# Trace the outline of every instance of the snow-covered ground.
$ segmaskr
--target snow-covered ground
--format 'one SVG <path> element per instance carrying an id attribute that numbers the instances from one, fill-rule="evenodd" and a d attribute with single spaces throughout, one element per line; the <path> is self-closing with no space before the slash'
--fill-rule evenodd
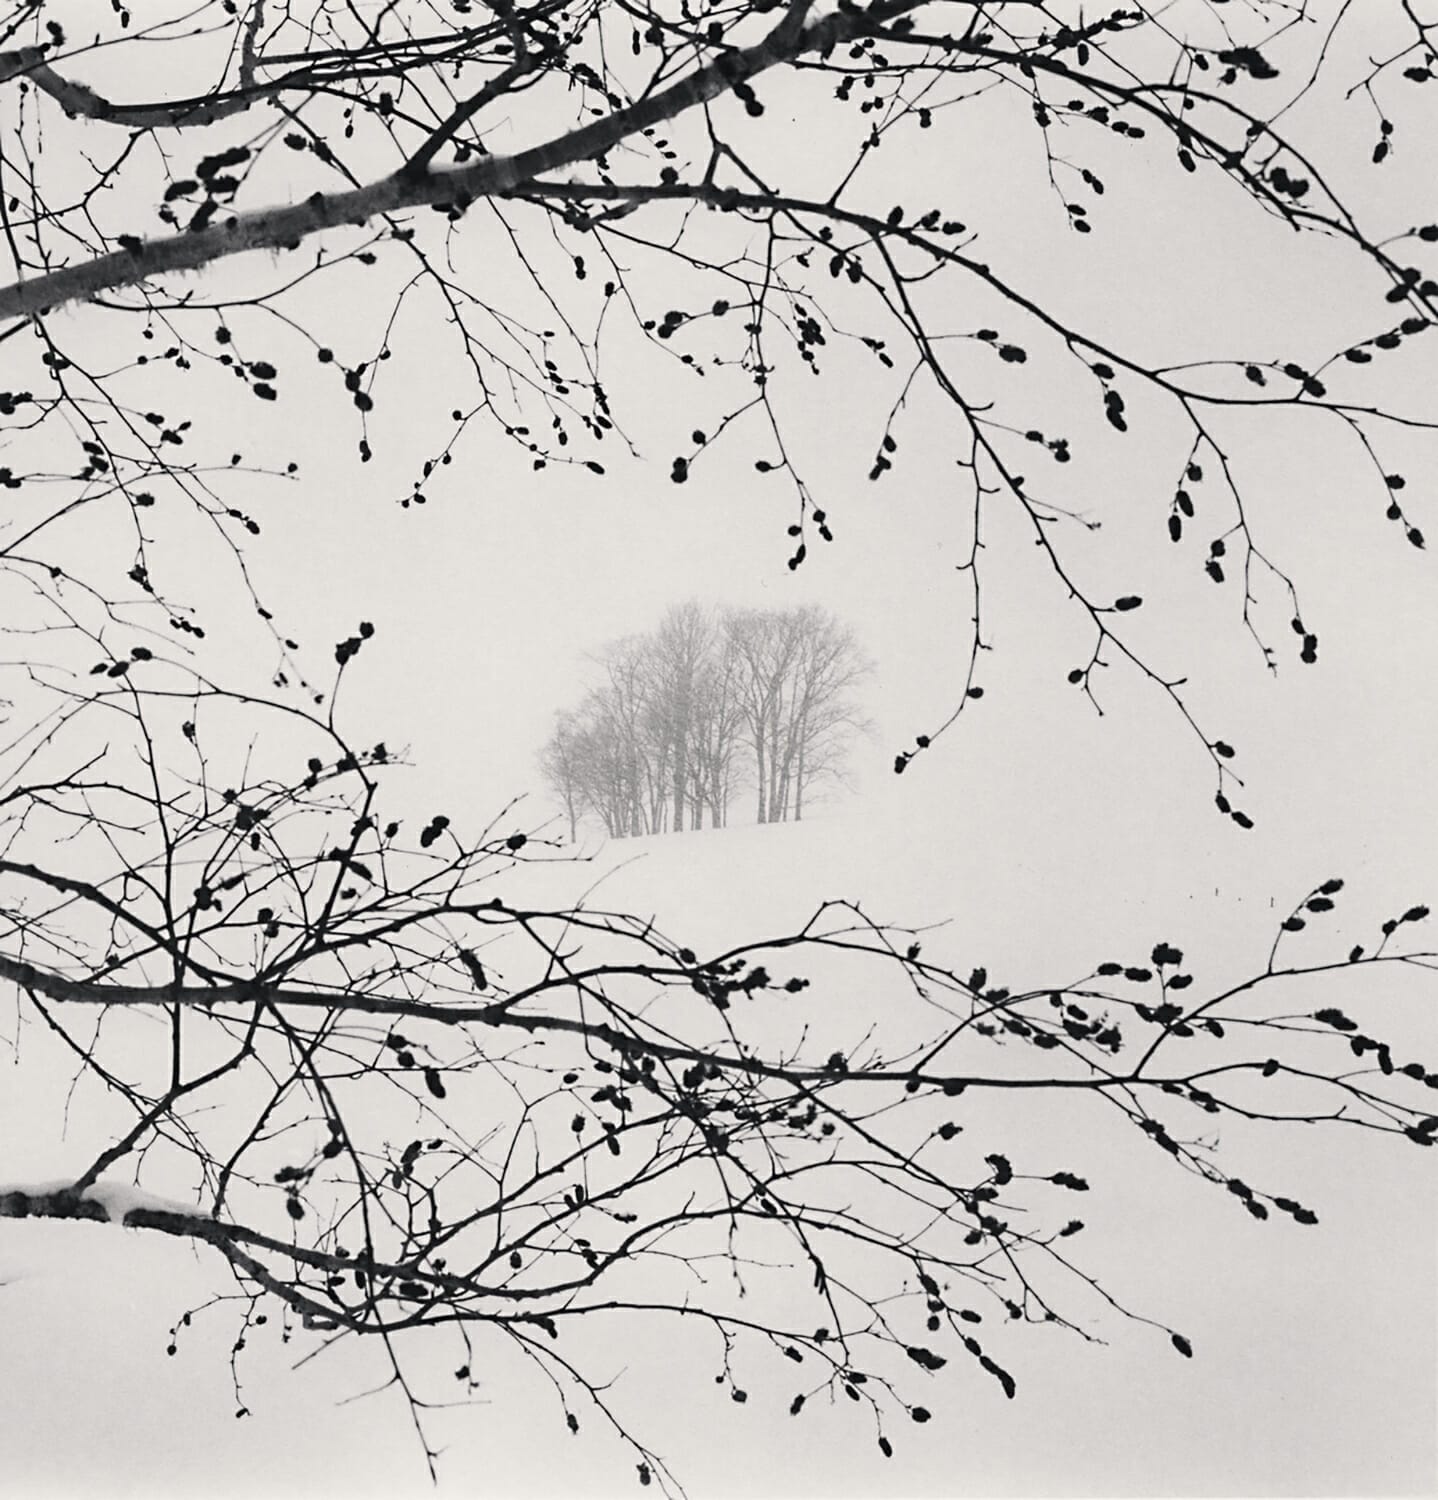
<path id="1" fill-rule="evenodd" d="M 619 1407 L 654 1443 L 695 1496 L 1030 1494 L 1372 1494 L 1422 1491 L 1434 1474 L 1435 1197 L 1428 1155 L 1399 1143 L 1305 1129 L 1227 1132 L 1237 1167 L 1319 1210 L 1318 1228 L 1250 1220 L 1230 1196 L 1193 1182 L 1139 1142 L 1040 1101 L 1021 1112 L 974 1109 L 967 1128 L 1032 1159 L 1086 1171 L 1093 1182 L 1084 1260 L 1125 1303 L 1190 1333 L 1197 1357 L 1177 1359 L 1162 1333 L 1091 1310 L 1090 1328 L 1108 1347 L 1038 1328 L 1007 1346 L 1020 1394 L 1013 1403 L 959 1361 L 932 1379 L 933 1422 L 896 1433 L 897 1457 L 886 1462 L 849 1410 L 812 1402 L 799 1419 L 787 1416 L 788 1393 L 757 1375 L 751 1401 L 739 1408 L 711 1380 L 719 1356 L 704 1339 L 639 1325 L 606 1329 Z M 205 1248 L 103 1224 L 7 1222 L 0 1240 L 0 1391 L 6 1472 L 23 1477 L 16 1494 L 419 1495 L 428 1491 L 420 1453 L 395 1390 L 340 1404 L 386 1378 L 375 1351 L 340 1344 L 293 1373 L 287 1368 L 319 1345 L 301 1330 L 285 1344 L 278 1316 L 249 1333 L 233 1390 L 229 1359 L 240 1303 L 200 1312 L 166 1356 L 173 1324 L 226 1287 L 221 1264 Z M 963 809 L 895 804 L 887 817 L 840 807 L 809 823 L 624 842 L 600 851 L 590 867 L 530 870 L 514 877 L 508 898 L 577 890 L 603 873 L 593 904 L 648 911 L 696 947 L 794 925 L 822 895 L 859 899 L 878 918 L 953 922 L 925 939 L 927 950 L 1026 984 L 1073 977 L 1127 942 L 1180 941 L 1202 984 L 1262 960 L 1274 918 L 1255 870 L 1250 889 L 1125 884 L 1123 834 L 1087 879 L 1058 880 L 1062 850 L 1004 862 L 963 833 Z M 480 1345 L 478 1405 L 436 1415 L 442 1494 L 507 1496 L 627 1493 L 635 1484 L 631 1462 L 596 1430 L 572 1439 L 547 1393 L 500 1351 Z M 72 1120 L 69 1144 L 50 1132 L 62 1095 L 36 1108 L 37 1068 L 50 1066 L 40 1038 L 28 1032 L 26 1069 L 12 1070 L 1 1110 L 13 1185 L 32 1158 L 38 1180 L 54 1183 L 83 1149 L 84 1119 Z M 874 995 L 836 991 L 833 1022 L 840 1041 L 874 1021 Z M 119 1214 L 143 1198 L 116 1184 L 93 1194 Z"/>

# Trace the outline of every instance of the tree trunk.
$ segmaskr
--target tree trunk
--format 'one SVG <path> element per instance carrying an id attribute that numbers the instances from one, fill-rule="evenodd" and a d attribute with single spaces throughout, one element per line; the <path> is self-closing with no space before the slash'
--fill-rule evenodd
<path id="1" fill-rule="evenodd" d="M 684 832 L 687 776 L 687 759 L 686 730 L 681 728 L 676 734 L 675 757 L 672 786 L 673 814 L 673 828 L 675 832 Z"/>
<path id="2" fill-rule="evenodd" d="M 762 724 L 755 734 L 755 741 L 757 765 L 757 822 L 763 825 L 767 820 L 765 746 L 764 728 Z"/>
<path id="3" fill-rule="evenodd" d="M 778 719 L 776 714 L 770 730 L 769 759 L 769 782 L 768 803 L 769 821 L 774 822 L 782 821 L 783 811 L 780 795 L 780 781 L 781 769 L 778 744 L 779 730 Z"/>

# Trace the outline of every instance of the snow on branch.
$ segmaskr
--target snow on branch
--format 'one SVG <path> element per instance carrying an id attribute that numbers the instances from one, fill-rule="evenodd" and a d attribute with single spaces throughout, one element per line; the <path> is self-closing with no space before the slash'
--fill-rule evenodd
<path id="1" fill-rule="evenodd" d="M 74 1181 L 60 1180 L 42 1183 L 0 1185 L 0 1218 L 74 1218 L 133 1227 L 143 1227 L 147 1216 L 160 1215 L 193 1220 L 202 1218 L 194 1206 L 159 1196 L 131 1183 L 99 1180 L 76 1193 Z"/>
<path id="2" fill-rule="evenodd" d="M 376 217 L 416 207 L 445 205 L 460 213 L 476 200 L 511 192 L 539 174 L 561 170 L 600 156 L 635 134 L 715 98 L 767 70 L 811 51 L 822 51 L 916 7 L 920 0 L 886 0 L 864 12 L 840 12 L 804 26 L 809 0 L 793 0 L 781 22 L 758 44 L 726 53 L 668 87 L 597 120 L 521 152 L 441 171 L 405 169 L 367 185 L 332 194 L 316 193 L 297 204 L 287 204 L 233 216 L 217 225 L 160 238 L 121 236 L 121 250 L 0 288 L 0 320 L 33 317 L 168 273 L 195 272 L 223 258 L 248 251 L 294 249 L 314 233 L 339 226 L 359 226 Z"/>

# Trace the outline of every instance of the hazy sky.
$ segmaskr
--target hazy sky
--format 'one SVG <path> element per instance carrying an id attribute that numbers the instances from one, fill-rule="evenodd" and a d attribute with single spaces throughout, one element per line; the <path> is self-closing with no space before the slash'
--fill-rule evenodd
<path id="1" fill-rule="evenodd" d="M 1117 667 L 1102 675 L 1103 717 L 1064 679 L 1091 643 L 1021 527 L 997 512 L 986 536 L 984 699 L 899 779 L 892 756 L 947 717 L 964 682 L 971 605 L 955 569 L 968 544 L 968 493 L 956 465 L 952 414 L 930 396 L 914 400 L 891 474 L 866 481 L 886 409 L 854 356 L 835 349 L 829 374 L 778 394 L 795 456 L 831 517 L 837 540 L 787 569 L 792 496 L 781 477 L 756 473 L 748 438 L 698 463 L 683 487 L 667 477 L 710 387 L 618 338 L 608 376 L 637 455 L 607 454 L 607 473 L 531 468 L 527 455 L 489 435 L 464 441 L 418 507 L 398 505 L 453 405 L 458 361 L 434 310 L 417 306 L 376 389 L 372 464 L 355 463 L 356 418 L 304 346 L 268 329 L 288 398 L 272 409 L 242 393 L 197 412 L 204 441 L 300 464 L 291 481 L 234 475 L 231 493 L 265 528 L 249 557 L 257 586 L 323 686 L 335 644 L 366 618 L 378 629 L 343 685 L 340 709 L 359 736 L 409 748 L 404 797 L 477 828 L 513 795 L 530 792 L 521 820 L 549 818 L 533 764 L 555 714 L 583 691 L 586 652 L 654 625 L 668 604 L 823 605 L 849 624 L 879 667 L 864 700 L 876 734 L 855 749 L 852 792 L 803 824 L 591 846 L 592 864 L 523 877 L 560 902 L 611 870 L 602 898 L 710 942 L 797 922 L 824 896 L 861 898 L 876 917 L 948 924 L 930 948 L 1033 986 L 1170 939 L 1189 952 L 1200 985 L 1261 968 L 1277 919 L 1331 874 L 1350 884 L 1341 919 L 1313 950 L 1339 954 L 1395 911 L 1437 895 L 1438 594 L 1430 555 L 1403 544 L 1360 444 L 1311 412 L 1226 416 L 1221 425 L 1256 535 L 1299 584 L 1321 660 L 1299 666 L 1281 593 L 1260 593 L 1259 614 L 1284 654 L 1275 678 L 1242 627 L 1240 595 L 1202 576 L 1203 541 L 1171 548 L 1163 529 L 1185 442 L 1171 415 L 1135 392 L 1126 440 L 1105 428 L 1096 396 L 1053 363 L 987 370 L 985 393 L 1090 446 L 1070 476 L 1046 466 L 1040 492 L 1103 526 L 1063 532 L 1076 568 L 1098 595 L 1145 594 L 1134 636 L 1185 689 L 1204 727 L 1234 744 L 1256 828 L 1247 835 L 1214 813 L 1207 757 L 1152 685 Z M 787 1418 L 783 1390 L 738 1410 L 711 1381 L 710 1351 L 641 1327 L 608 1335 L 632 1412 L 698 1499 L 731 1495 L 1427 1493 L 1435 1487 L 1435 1196 L 1429 1155 L 1357 1132 L 1232 1131 L 1235 1164 L 1320 1211 L 1320 1227 L 1252 1223 L 1227 1196 L 1146 1159 L 1140 1143 L 1049 1107 L 984 1127 L 1035 1152 L 1058 1150 L 1095 1178 L 1088 1262 L 1129 1305 L 1191 1333 L 1200 1357 L 1179 1361 L 1160 1332 L 1092 1312 L 1103 1347 L 1034 1332 L 1013 1347 L 1018 1402 L 951 1367 L 934 1388 L 935 1423 L 903 1431 L 888 1465 L 839 1410 Z M 87 1225 L 7 1224 L 0 1238 L 0 1461 L 14 1494 L 420 1495 L 421 1458 L 394 1392 L 337 1405 L 383 1374 L 363 1350 L 340 1349 L 288 1374 L 309 1343 L 257 1338 L 242 1368 L 249 1418 L 234 1420 L 225 1308 L 201 1317 L 166 1360 L 167 1327 L 216 1286 L 217 1264 L 185 1247 Z M 981 106 L 957 156 L 952 135 L 891 164 L 897 197 L 949 197 L 1016 283 L 1134 353 L 1169 365 L 1216 356 L 1318 358 L 1380 325 L 1382 289 L 1342 255 L 1205 186 L 1202 218 L 1167 155 L 1118 157 L 1091 236 L 1066 233 L 1033 140 L 998 135 L 1002 111 Z M 609 1494 L 624 1489 L 633 1469 L 600 1439 L 572 1442 L 544 1392 L 503 1365 L 484 1372 L 476 1409 L 443 1417 L 442 1494 Z M 63 1176 L 92 1153 L 83 1093 L 67 1121 L 46 1040 L 27 1028 L 0 1094 L 5 1181 Z M 1426 154 L 1414 143 L 1390 165 L 1381 196 L 1364 184 L 1371 121 L 1337 91 L 1313 95 L 1295 120 L 1393 233 L 1433 216 Z M 401 268 L 382 263 L 368 280 L 353 267 L 291 302 L 349 362 L 371 350 Z M 1371 1008 L 1394 1033 L 1432 1042 L 1432 990 L 1367 978 L 1343 1003 Z M 1417 339 L 1384 366 L 1370 390 L 1405 411 L 1431 411 L 1436 351 Z M 1434 444 L 1412 431 L 1385 433 L 1389 463 L 1407 467 L 1422 515 Z M 482 277 L 498 231 L 480 205 L 457 233 L 456 260 Z M 206 650 L 217 672 L 270 668 L 255 639 L 218 637 Z M 156 559 L 219 566 L 198 536 L 179 528 Z M 1345 85 L 1376 40 L 1355 25 L 1335 56 Z M 836 1027 L 860 1029 L 874 1018 L 869 994 L 836 996 Z M 936 285 L 936 314 L 977 327 L 991 307 L 953 308 Z M 216 283 L 233 290 L 271 273 L 235 264 Z M 164 79 L 125 76 L 115 89 L 162 90 Z M 796 173 L 815 163 L 803 134 Z"/>

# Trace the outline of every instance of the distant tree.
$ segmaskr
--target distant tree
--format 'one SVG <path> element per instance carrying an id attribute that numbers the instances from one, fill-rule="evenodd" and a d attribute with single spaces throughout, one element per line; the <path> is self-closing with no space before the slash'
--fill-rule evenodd
<path id="1" fill-rule="evenodd" d="M 812 799 L 816 786 L 842 777 L 852 735 L 872 728 L 860 711 L 851 691 L 872 670 L 848 630 L 817 612 L 805 614 L 798 667 L 784 738 L 786 753 L 781 782 L 780 808 L 784 818 L 802 819 L 806 792 Z"/>
<path id="2" fill-rule="evenodd" d="M 669 609 L 650 643 L 651 678 L 650 693 L 654 738 L 664 749 L 673 791 L 669 827 L 678 833 L 696 825 L 701 808 L 695 805 L 699 700 L 704 685 L 701 679 L 715 671 L 712 617 L 694 602 Z"/>
<path id="3" fill-rule="evenodd" d="M 792 611 L 745 611 L 724 620 L 730 649 L 739 664 L 740 703 L 755 761 L 758 822 L 779 822 L 802 817 L 804 791 L 816 781 L 840 773 L 846 731 L 863 725 L 850 693 L 870 669 L 850 632 L 825 612 L 810 606 Z"/>
<path id="4" fill-rule="evenodd" d="M 743 772 L 739 759 L 743 748 L 743 713 L 739 690 L 738 666 L 726 631 L 720 626 L 711 640 L 712 651 L 699 676 L 694 697 L 690 739 L 690 780 L 694 827 L 700 827 L 706 810 L 711 828 L 722 828 L 728 823 L 731 798 L 742 784 Z"/>
<path id="5" fill-rule="evenodd" d="M 607 683 L 589 693 L 580 711 L 562 716 L 541 754 L 541 771 L 575 828 L 584 807 L 598 815 L 611 837 L 698 829 L 707 810 L 711 827 L 724 827 L 740 771 L 739 754 L 746 747 L 752 757 L 759 823 L 801 819 L 806 791 L 841 774 L 851 732 L 866 727 L 851 692 L 870 669 L 850 631 L 816 605 L 785 611 L 711 611 L 692 602 L 671 609 L 653 634 L 613 643 L 599 655 Z M 612 764 L 626 768 L 619 776 L 595 774 L 595 767 Z"/>
<path id="6" fill-rule="evenodd" d="M 592 785 L 593 771 L 590 748 L 585 742 L 585 732 L 573 713 L 561 713 L 553 734 L 541 752 L 540 770 L 546 786 L 561 802 L 568 825 L 570 843 L 576 842 L 578 837 L 578 821 L 586 809 L 598 804 L 597 789 Z"/>
<path id="7" fill-rule="evenodd" d="M 753 751 L 757 802 L 756 822 L 763 823 L 779 820 L 771 814 L 777 799 L 779 749 L 786 683 L 797 665 L 798 645 L 794 622 L 772 612 L 744 611 L 729 622 L 728 634 L 740 670 L 740 700 L 748 739 Z"/>
<path id="8" fill-rule="evenodd" d="M 593 696 L 589 719 L 594 734 L 611 741 L 622 773 L 618 780 L 625 790 L 627 833 L 632 836 L 661 831 L 666 813 L 670 759 L 673 750 L 672 739 L 655 713 L 652 694 L 654 675 L 651 642 L 635 636 L 616 643 L 605 650 L 602 659 L 607 681 Z"/>
<path id="9" fill-rule="evenodd" d="M 26 1027 L 55 1042 L 74 1072 L 53 1085 L 69 1163 L 62 1179 L 0 1187 L 0 1218 L 88 1219 L 187 1240 L 216 1256 L 237 1351 L 274 1310 L 294 1337 L 367 1339 L 387 1362 L 433 1466 L 432 1407 L 472 1386 L 494 1344 L 520 1353 L 555 1389 L 557 1429 L 618 1431 L 643 1485 L 677 1486 L 613 1394 L 614 1352 L 637 1320 L 664 1319 L 736 1400 L 760 1393 L 794 1414 L 832 1395 L 888 1456 L 905 1426 L 958 1405 L 956 1370 L 1016 1394 L 1031 1323 L 1072 1331 L 1109 1274 L 1081 1258 L 1084 1163 L 970 1145 L 986 1101 L 1063 1099 L 1104 1117 L 1255 1220 L 1317 1218 L 1264 1173 L 1238 1175 L 1214 1132 L 1231 1121 L 1369 1132 L 1426 1151 L 1438 1140 L 1433 1051 L 1391 1036 L 1385 977 L 1432 978 L 1423 904 L 1399 906 L 1359 943 L 1323 937 L 1345 888 L 1337 874 L 1310 872 L 1244 982 L 1205 985 L 1180 947 L 1141 934 L 1081 975 L 994 976 L 838 902 L 785 934 L 704 947 L 640 915 L 510 901 L 493 878 L 548 854 L 512 814 L 419 808 L 352 695 L 376 630 L 403 628 L 404 598 L 348 598 L 343 548 L 304 559 L 312 606 L 354 611 L 324 652 L 298 643 L 254 563 L 286 554 L 247 505 L 261 476 L 294 479 L 276 412 L 324 438 L 325 470 L 289 493 L 349 546 L 363 545 L 364 497 L 342 459 L 402 449 L 404 508 L 472 487 L 491 445 L 595 481 L 659 433 L 674 484 L 699 483 L 724 460 L 780 498 L 788 568 L 843 534 L 844 490 L 822 462 L 942 487 L 974 626 L 933 725 L 894 760 L 902 772 L 1002 678 L 986 610 L 1016 564 L 994 535 L 1021 536 L 1020 611 L 1046 596 L 1073 624 L 1054 679 L 1095 700 L 1105 667 L 1147 692 L 1184 737 L 1234 838 L 1253 827 L 1242 758 L 1208 721 L 1223 711 L 1200 633 L 1163 644 L 1164 576 L 1142 539 L 1183 563 L 1274 667 L 1318 661 L 1318 628 L 1276 549 L 1319 526 L 1284 470 L 1259 469 L 1280 500 L 1257 527 L 1247 455 L 1261 430 L 1352 450 L 1370 466 L 1364 502 L 1407 560 L 1425 546 L 1420 473 L 1431 472 L 1438 225 L 1396 172 L 1433 134 L 1434 27 L 1414 0 L 1083 0 L 496 1 L 492 4 L 16 0 L 0 11 L 0 313 L 6 734 L 0 748 L 0 965 Z M 729 813 L 745 726 L 760 820 L 799 815 L 842 727 L 850 672 L 784 614 L 737 616 L 697 686 L 681 620 L 664 661 L 626 646 L 545 765 L 574 821 L 587 806 L 618 836 Z M 1245 276 L 1318 241 L 1329 317 L 1282 317 L 1257 350 L 1213 340 L 1214 297 L 1257 317 Z M 1145 481 L 1102 534 L 1084 504 L 1143 432 Z M 872 1030 L 844 1027 L 828 997 L 884 985 Z M 1127 229 L 1162 205 L 1163 251 L 1138 259 Z M 1159 327 L 1131 307 L 1140 271 L 1173 314 Z M 1004 192 L 989 199 L 965 168 L 998 157 Z M 1139 1314 L 1185 1358 L 1197 1349 L 1158 1314 Z M 392 567 L 423 588 L 427 542 Z M 1189 273 L 1219 261 L 1227 278 L 1196 296 Z M 668 714 L 650 713 L 655 681 L 681 695 Z M 1180 778 L 1168 753 L 1153 768 L 1161 796 Z"/>

